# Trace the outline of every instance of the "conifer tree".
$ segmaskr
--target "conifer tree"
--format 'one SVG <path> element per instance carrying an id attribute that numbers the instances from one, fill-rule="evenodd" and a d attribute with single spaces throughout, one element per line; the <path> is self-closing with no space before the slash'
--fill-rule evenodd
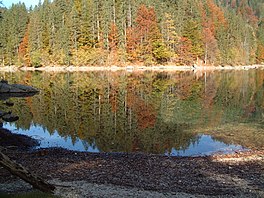
<path id="1" fill-rule="evenodd" d="M 9 8 L 0 7 L 0 58 L 1 64 L 21 64 L 37 66 L 53 64 L 58 65 L 72 64 L 76 65 L 87 64 L 107 64 L 107 58 L 111 60 L 109 64 L 117 64 L 121 61 L 123 65 L 126 62 L 152 64 L 164 64 L 168 61 L 173 64 L 193 64 L 199 59 L 208 64 L 253 64 L 257 62 L 263 62 L 263 34 L 264 0 L 205 0 L 201 1 L 193 0 L 178 1 L 162 0 L 102 0 L 45 0 L 33 8 L 27 10 L 24 4 L 14 4 Z"/>

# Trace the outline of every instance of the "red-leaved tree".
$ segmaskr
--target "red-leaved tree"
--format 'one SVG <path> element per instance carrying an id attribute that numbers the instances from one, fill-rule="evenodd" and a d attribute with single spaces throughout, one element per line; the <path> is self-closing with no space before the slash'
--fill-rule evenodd
<path id="1" fill-rule="evenodd" d="M 29 46 L 29 35 L 28 26 L 27 29 L 21 42 L 19 46 L 18 53 L 18 55 L 20 59 L 25 66 L 29 66 L 30 65 L 30 61 Z"/>

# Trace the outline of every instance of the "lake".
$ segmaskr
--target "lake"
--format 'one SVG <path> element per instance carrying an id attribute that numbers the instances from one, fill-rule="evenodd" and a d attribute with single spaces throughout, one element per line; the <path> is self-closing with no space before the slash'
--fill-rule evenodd
<path id="1" fill-rule="evenodd" d="M 11 83 L 18 83 L 31 85 L 41 90 L 39 94 L 32 97 L 22 98 L 11 98 L 7 100 L 15 103 L 13 107 L 7 107 L 1 104 L 2 110 L 10 110 L 21 118 L 17 122 L 11 123 L 4 123 L 4 128 L 10 129 L 13 133 L 25 134 L 39 140 L 41 145 L 36 148 L 61 147 L 73 150 L 95 152 L 138 152 L 177 156 L 209 155 L 215 153 L 230 153 L 238 150 L 251 149 L 260 149 L 264 147 L 264 70 L 242 70 L 240 71 L 219 71 L 195 72 L 191 71 L 157 72 L 146 71 L 138 72 L 128 72 L 124 71 L 112 72 L 107 71 L 62 73 L 28 72 L 0 73 L 0 77 L 7 80 Z"/>

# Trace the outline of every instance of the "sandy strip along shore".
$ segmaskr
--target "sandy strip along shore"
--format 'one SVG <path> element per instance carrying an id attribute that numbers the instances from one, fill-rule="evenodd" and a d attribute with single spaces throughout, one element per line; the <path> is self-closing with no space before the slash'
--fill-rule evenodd
<path id="1" fill-rule="evenodd" d="M 264 65 L 258 65 L 236 66 L 132 66 L 128 65 L 128 66 L 121 67 L 115 66 L 48 66 L 36 68 L 34 67 L 24 67 L 8 66 L 0 67 L 0 72 L 6 72 L 27 71 L 32 71 L 53 72 L 76 72 L 103 71 L 126 71 L 130 72 L 137 71 L 195 71 L 228 70 L 238 70 L 259 69 L 264 69 Z"/>

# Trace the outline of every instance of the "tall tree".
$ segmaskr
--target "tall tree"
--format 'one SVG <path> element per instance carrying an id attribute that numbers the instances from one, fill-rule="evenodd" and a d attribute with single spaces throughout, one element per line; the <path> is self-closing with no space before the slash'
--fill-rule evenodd
<path id="1" fill-rule="evenodd" d="M 23 65 L 28 66 L 29 66 L 31 61 L 30 62 L 29 46 L 29 29 L 28 27 L 23 38 L 19 46 L 18 54 L 20 59 L 21 59 Z"/>
<path id="2" fill-rule="evenodd" d="M 264 15 L 264 0 L 205 0 L 201 1 L 193 0 L 179 1 L 163 0 L 149 0 L 145 1 L 139 0 L 52 0 L 45 0 L 29 10 L 22 4 L 15 4 L 10 8 L 0 8 L 0 55 L 2 64 L 20 64 L 21 56 L 24 52 L 20 48 L 25 49 L 25 41 L 28 40 L 28 59 L 33 66 L 50 65 L 48 64 L 61 65 L 69 64 L 80 65 L 113 64 L 106 61 L 113 58 L 113 51 L 116 55 L 113 62 L 125 64 L 129 62 L 147 64 L 165 64 L 169 61 L 173 64 L 192 64 L 198 60 L 203 61 L 207 64 L 253 64 L 262 59 L 262 23 Z M 28 36 L 25 35 L 28 28 Z"/>
<path id="3" fill-rule="evenodd" d="M 23 38 L 25 33 L 28 21 L 28 13 L 25 4 L 18 3 L 20 4 L 13 4 L 10 9 L 4 9 L 2 15 L 3 19 L 1 20 L 2 24 L 1 34 L 2 38 L 1 39 L 3 62 L 7 64 L 12 64 L 17 63 L 18 59 L 17 53 L 18 54 L 19 45 Z"/>
<path id="4" fill-rule="evenodd" d="M 112 21 L 109 34 L 108 38 L 109 44 L 110 55 L 109 53 L 111 63 L 114 64 L 116 64 L 117 60 L 118 52 L 118 31 L 115 23 L 113 19 L 113 23 Z"/>

